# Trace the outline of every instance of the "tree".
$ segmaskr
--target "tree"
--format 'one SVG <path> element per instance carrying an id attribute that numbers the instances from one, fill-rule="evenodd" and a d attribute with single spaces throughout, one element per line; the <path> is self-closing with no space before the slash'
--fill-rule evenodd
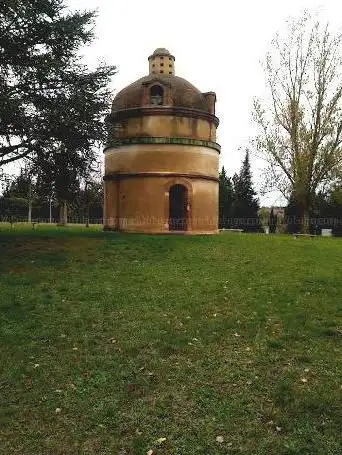
<path id="1" fill-rule="evenodd" d="M 288 34 L 283 38 L 277 35 L 273 42 L 273 51 L 267 55 L 265 68 L 268 88 L 270 93 L 269 100 L 254 99 L 254 117 L 260 130 L 259 134 L 254 141 L 255 148 L 268 163 L 267 174 L 271 189 L 277 188 L 285 196 L 297 205 L 302 221 L 302 231 L 307 232 L 309 228 L 309 215 L 314 195 L 325 184 L 334 180 L 341 171 L 342 161 L 342 119 L 341 115 L 342 99 L 342 55 L 341 51 L 342 35 L 332 35 L 328 26 L 322 27 L 319 21 L 313 22 L 306 13 L 299 21 L 289 21 Z"/>
<path id="2" fill-rule="evenodd" d="M 233 188 L 231 179 L 227 175 L 224 166 L 222 166 L 222 169 L 219 175 L 219 228 L 227 228 L 230 224 L 229 220 L 232 216 L 233 192 Z"/>
<path id="3" fill-rule="evenodd" d="M 92 217 L 99 219 L 103 219 L 103 201 L 104 197 L 103 184 L 102 179 L 98 177 L 100 176 L 95 174 L 96 175 L 89 176 L 87 180 L 85 181 L 84 186 L 80 191 L 78 201 L 78 205 L 79 213 L 86 217 L 86 227 L 89 227 L 90 219 Z"/>
<path id="4" fill-rule="evenodd" d="M 270 223 L 270 212 L 268 207 L 262 207 L 258 210 L 258 214 L 260 222 L 260 223 L 264 231 L 267 232 L 268 229 L 269 231 Z"/>
<path id="5" fill-rule="evenodd" d="M 247 149 L 239 174 L 235 174 L 233 177 L 234 194 L 233 209 L 233 216 L 238 219 L 237 223 L 242 229 L 254 231 L 260 229 L 258 214 L 259 205 L 258 201 L 255 197 L 256 193 L 253 188 L 251 169 L 248 149 Z"/>
<path id="6" fill-rule="evenodd" d="M 0 15 L 0 49 L 0 81 L 2 92 L 0 103 L 0 165 L 25 157 L 30 157 L 30 168 L 39 181 L 38 189 L 47 191 L 50 204 L 53 196 L 58 200 L 60 207 L 60 224 L 67 224 L 67 207 L 79 189 L 79 181 L 92 171 L 92 167 L 97 159 L 96 150 L 107 136 L 103 118 L 109 107 L 110 94 L 108 83 L 116 68 L 102 64 L 95 71 L 90 71 L 82 64 L 78 55 L 81 46 L 90 43 L 93 37 L 92 30 L 95 12 L 71 13 L 67 11 L 64 0 L 38 0 L 30 2 L 13 0 L 6 1 Z"/>
<path id="7" fill-rule="evenodd" d="M 285 215 L 287 222 L 287 232 L 292 234 L 293 233 L 298 233 L 301 229 L 301 210 L 298 204 L 293 196 L 291 195 L 288 201 L 288 205 L 285 209 Z"/>
<path id="8" fill-rule="evenodd" d="M 36 170 L 40 187 L 48 190 L 46 195 L 53 195 L 58 202 L 59 206 L 59 225 L 66 225 L 68 221 L 68 205 L 73 202 L 80 190 L 80 184 L 82 176 L 86 174 L 89 165 L 89 161 L 84 159 L 84 155 L 76 150 L 68 150 L 61 144 L 58 148 L 56 147 L 44 152 L 43 156 L 38 158 L 36 165 Z M 88 153 L 93 153 L 90 149 Z"/>
<path id="9" fill-rule="evenodd" d="M 270 233 L 275 233 L 277 228 L 278 217 L 277 216 L 274 212 L 274 210 L 272 206 L 269 216 L 269 225 Z"/>
<path id="10" fill-rule="evenodd" d="M 12 175 L 7 173 L 0 167 L 0 190 L 1 194 L 8 189 L 8 187 L 13 180 L 14 178 Z"/>
<path id="11" fill-rule="evenodd" d="M 335 235 L 342 235 L 342 182 L 339 181 L 334 183 L 325 193 L 321 192 L 317 195 L 313 203 L 313 213 L 317 218 L 316 220 L 317 230 L 327 228 L 332 229 Z"/>
<path id="12" fill-rule="evenodd" d="M 52 162 L 48 163 L 48 156 L 44 154 L 44 160 L 39 163 L 39 166 L 35 168 L 36 180 L 36 186 L 35 190 L 38 197 L 42 206 L 48 205 L 48 211 L 49 223 L 52 223 L 53 215 L 53 209 L 57 204 L 56 194 L 55 189 L 55 183 L 52 178 L 53 171 Z M 42 216 L 44 219 L 45 217 L 43 214 Z"/>
<path id="13" fill-rule="evenodd" d="M 35 190 L 35 184 L 32 177 L 32 174 L 28 168 L 22 168 L 19 175 L 9 183 L 3 194 L 2 203 L 3 211 L 6 206 L 6 214 L 15 214 L 18 216 L 27 217 L 29 223 L 32 219 L 32 209 L 36 197 Z M 28 210 L 24 215 L 23 210 Z"/>
<path id="14" fill-rule="evenodd" d="M 25 157 L 41 160 L 45 157 L 45 151 L 53 149 L 75 151 L 87 159 L 87 154 L 95 144 L 103 139 L 104 131 L 102 117 L 108 106 L 109 92 L 107 88 L 110 77 L 115 73 L 115 67 L 100 65 L 93 73 L 80 63 L 79 51 L 82 46 L 90 43 L 93 38 L 93 25 L 95 13 L 91 11 L 70 13 L 64 0 L 3 0 L 0 12 L 0 166 Z"/>

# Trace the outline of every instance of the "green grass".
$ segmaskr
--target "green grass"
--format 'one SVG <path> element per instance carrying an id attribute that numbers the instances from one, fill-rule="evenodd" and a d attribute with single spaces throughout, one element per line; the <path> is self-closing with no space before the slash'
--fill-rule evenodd
<path id="1" fill-rule="evenodd" d="M 37 227 L 33 230 L 15 225 L 13 229 L 0 227 L 1 372 L 1 454 L 38 455 L 101 454 L 140 455 L 152 449 L 154 455 L 207 455 L 224 454 L 325 455 L 342 453 L 342 278 L 342 241 L 338 239 L 295 239 L 291 237 L 236 234 L 196 237 L 107 234 L 95 229 Z M 223 442 L 215 441 L 218 436 L 223 436 Z"/>

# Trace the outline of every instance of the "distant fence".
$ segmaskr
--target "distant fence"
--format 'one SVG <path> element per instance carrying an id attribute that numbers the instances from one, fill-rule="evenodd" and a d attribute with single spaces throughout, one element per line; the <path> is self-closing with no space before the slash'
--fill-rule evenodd
<path id="1" fill-rule="evenodd" d="M 103 224 L 103 218 L 92 218 L 80 217 L 74 218 L 72 217 L 68 217 L 68 224 L 77 224 L 84 225 L 88 223 L 91 224 L 99 225 Z M 27 217 L 4 216 L 0 216 L 0 223 L 27 223 L 29 222 Z M 50 219 L 48 218 L 32 218 L 30 223 L 41 224 L 58 224 L 60 219 L 54 218 Z"/>
<path id="2" fill-rule="evenodd" d="M 219 220 L 220 224 L 235 225 L 256 226 L 260 226 L 262 223 L 260 218 L 222 218 Z M 334 226 L 338 226 L 342 225 L 342 218 L 336 217 L 311 217 L 309 220 L 309 224 L 313 226 L 330 225 Z M 283 217 L 279 217 L 276 224 L 291 225 L 295 225 L 300 224 L 302 220 L 300 217 L 292 216 L 287 216 Z"/>
<path id="3" fill-rule="evenodd" d="M 264 227 L 259 217 L 220 218 L 219 220 L 208 217 L 206 218 L 192 218 L 192 227 L 199 226 L 204 223 L 208 225 L 216 226 L 218 220 L 219 228 L 224 229 L 240 229 L 246 232 L 264 232 Z M 103 218 L 71 217 L 68 217 L 68 224 L 73 225 L 100 225 L 107 224 L 111 225 L 118 224 L 122 228 L 129 225 L 136 227 L 150 225 L 165 225 L 165 218 L 155 217 L 132 217 L 115 219 L 107 219 L 105 224 Z M 309 219 L 309 228 L 311 233 L 320 234 L 322 229 L 332 229 L 333 235 L 342 236 L 342 218 L 336 217 L 313 217 Z M 294 216 L 285 217 L 279 218 L 274 228 L 277 228 L 277 232 L 290 233 L 300 232 L 301 218 Z M 4 215 L 0 215 L 0 223 L 19 224 L 29 222 L 27 216 Z M 54 218 L 39 217 L 31 219 L 30 223 L 34 225 L 45 224 L 55 225 L 59 223 L 59 218 Z"/>
<path id="4" fill-rule="evenodd" d="M 218 220 L 220 225 L 235 227 L 233 226 L 244 226 L 246 227 L 251 226 L 257 227 L 262 225 L 260 218 L 246 217 L 240 217 L 236 218 L 221 218 Z M 342 226 L 342 218 L 334 217 L 319 217 L 309 219 L 310 226 Z M 71 217 L 68 217 L 68 223 L 73 224 L 103 224 L 103 218 Z M 0 216 L 0 223 L 28 223 L 28 216 Z M 134 224 L 145 224 L 151 222 L 160 222 L 162 219 L 155 217 L 136 217 L 132 218 L 124 218 L 124 220 L 134 222 Z M 299 217 L 290 216 L 279 218 L 276 225 L 297 225 L 301 223 L 301 218 Z M 52 218 L 52 219 L 40 217 L 41 218 L 32 218 L 30 222 L 33 223 L 50 224 L 59 224 L 59 218 Z M 193 221 L 204 221 L 208 222 L 209 218 L 202 218 L 198 219 L 194 219 Z M 216 224 L 216 220 L 212 220 L 212 224 Z"/>

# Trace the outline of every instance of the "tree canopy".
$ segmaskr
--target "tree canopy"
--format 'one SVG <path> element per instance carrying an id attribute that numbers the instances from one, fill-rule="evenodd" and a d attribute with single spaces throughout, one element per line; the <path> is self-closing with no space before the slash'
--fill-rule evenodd
<path id="1" fill-rule="evenodd" d="M 246 153 L 239 173 L 234 175 L 232 179 L 227 175 L 224 165 L 219 176 L 219 226 L 222 228 L 240 228 L 249 231 L 256 231 L 260 230 L 258 213 L 259 205 L 253 186 L 250 162 L 248 150 Z"/>
<path id="2" fill-rule="evenodd" d="M 258 218 L 257 212 L 259 208 L 258 200 L 256 198 L 256 192 L 254 191 L 252 179 L 251 167 L 250 162 L 249 153 L 247 150 L 239 173 L 233 176 L 234 192 L 234 217 L 254 218 Z"/>
<path id="3" fill-rule="evenodd" d="M 42 160 L 45 155 L 45 151 L 54 148 L 77 151 L 87 158 L 87 154 L 96 143 L 103 140 L 105 133 L 102 117 L 108 108 L 109 95 L 108 82 L 115 71 L 114 67 L 101 64 L 95 71 L 90 71 L 82 64 L 79 53 L 82 46 L 89 44 L 93 38 L 95 11 L 73 12 L 68 10 L 65 0 L 3 0 L 0 12 L 0 166 L 27 157 Z"/>
<path id="4" fill-rule="evenodd" d="M 315 194 L 326 184 L 331 184 L 342 171 L 342 118 L 341 114 L 342 102 L 342 36 L 331 32 L 328 26 L 323 26 L 306 14 L 300 20 L 288 22 L 288 33 L 284 36 L 277 35 L 273 42 L 272 51 L 267 55 L 265 64 L 266 78 L 270 97 L 263 100 L 256 99 L 254 103 L 254 116 L 260 131 L 254 142 L 254 148 L 268 163 L 267 175 L 271 188 L 280 190 L 287 198 L 295 202 L 299 209 L 302 219 L 302 229 L 307 232 L 309 214 Z"/>
<path id="5" fill-rule="evenodd" d="M 230 178 L 227 174 L 223 165 L 221 171 L 219 175 L 219 228 L 225 228 L 230 226 L 231 220 L 230 220 L 233 215 L 232 210 L 233 199 L 234 195 L 232 182 Z"/>

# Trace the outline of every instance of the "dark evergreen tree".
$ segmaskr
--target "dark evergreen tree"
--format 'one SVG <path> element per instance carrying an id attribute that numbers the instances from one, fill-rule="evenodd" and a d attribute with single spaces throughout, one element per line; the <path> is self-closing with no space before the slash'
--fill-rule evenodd
<path id="1" fill-rule="evenodd" d="M 340 183 L 334 187 L 331 192 L 329 196 L 329 200 L 332 210 L 332 214 L 334 218 L 333 226 L 332 227 L 334 235 L 342 236 L 342 184 Z"/>
<path id="2" fill-rule="evenodd" d="M 27 198 L 30 189 L 31 181 L 31 177 L 27 171 L 27 169 L 21 169 L 19 175 L 10 182 L 7 187 L 3 193 L 3 197 L 15 197 L 25 199 Z"/>
<path id="3" fill-rule="evenodd" d="M 249 157 L 249 153 L 247 150 L 239 174 L 235 174 L 233 177 L 234 197 L 233 208 L 233 215 L 235 219 L 235 226 L 248 231 L 260 231 L 260 226 L 258 214 L 259 204 L 256 198 L 256 193 L 253 188 L 252 177 Z"/>
<path id="4" fill-rule="evenodd" d="M 342 235 L 342 184 L 338 183 L 327 190 L 325 193 L 321 192 L 316 195 L 313 201 L 312 210 L 310 214 L 310 231 L 318 235 L 322 229 L 332 229 L 334 235 Z"/>
<path id="5" fill-rule="evenodd" d="M 88 160 L 93 146 L 104 138 L 104 129 L 102 117 L 108 106 L 109 92 L 107 88 L 110 77 L 115 73 L 114 68 L 102 65 L 91 73 L 80 61 L 79 52 L 81 47 L 90 43 L 93 37 L 93 26 L 95 15 L 93 11 L 71 13 L 66 7 L 66 0 L 3 0 L 0 9 L 0 166 L 24 157 L 34 158 L 38 163 L 45 158 L 45 151 L 53 149 L 76 152 L 71 157 L 81 153 L 84 161 Z"/>
<path id="6" fill-rule="evenodd" d="M 330 188 L 325 192 L 318 192 L 312 200 L 312 205 L 309 214 L 309 232 L 312 234 L 320 234 L 322 229 L 332 229 L 334 235 L 342 235 L 342 185 L 337 184 Z M 300 209 L 295 202 L 294 198 L 291 197 L 288 205 L 285 209 L 286 221 L 289 233 L 295 233 L 300 232 L 301 226 L 301 214 Z"/>
<path id="7" fill-rule="evenodd" d="M 10 220 L 19 219 L 26 219 L 31 220 L 32 210 L 35 199 L 35 185 L 32 176 L 27 168 L 23 168 L 17 177 L 13 178 L 8 184 L 4 191 L 0 200 L 0 215 L 1 219 L 6 219 Z"/>
<path id="8" fill-rule="evenodd" d="M 101 177 L 95 174 L 87 179 L 84 184 L 79 193 L 77 200 L 77 211 L 80 217 L 83 217 L 86 221 L 87 227 L 92 220 L 100 220 L 102 223 L 103 211 L 103 202 L 104 198 L 103 183 Z"/>
<path id="9" fill-rule="evenodd" d="M 287 225 L 287 229 L 288 233 L 292 234 L 293 233 L 299 233 L 301 229 L 301 210 L 296 201 L 294 196 L 290 196 L 289 202 L 286 208 L 285 209 L 285 221 Z"/>
<path id="10" fill-rule="evenodd" d="M 49 185 L 40 181 L 40 174 L 33 180 L 27 169 L 23 169 L 17 177 L 11 179 L 5 188 L 0 200 L 0 219 L 4 221 L 27 221 L 32 213 L 32 221 L 39 222 L 54 222 L 60 218 L 60 208 L 56 202 L 55 191 L 55 183 Z M 79 181 L 71 182 L 69 179 L 65 185 L 63 181 L 58 191 L 62 191 L 63 187 L 67 195 L 72 192 L 72 197 L 68 202 L 67 209 L 74 222 L 83 223 L 92 222 L 101 223 L 103 215 L 103 183 L 100 174 L 96 173 L 88 176 L 87 181 Z M 57 153 L 52 156 L 56 157 Z"/>
<path id="11" fill-rule="evenodd" d="M 233 194 L 233 188 L 231 179 L 227 176 L 225 168 L 223 166 L 221 171 L 219 175 L 219 228 L 226 228 L 230 227 L 231 223 L 232 212 Z"/>
<path id="12" fill-rule="evenodd" d="M 60 147 L 44 153 L 44 157 L 38 161 L 38 169 L 39 181 L 43 184 L 50 182 L 55 197 L 59 205 L 59 224 L 64 225 L 68 223 L 68 205 L 71 205 L 73 201 L 77 196 L 80 190 L 80 181 L 82 175 L 89 163 L 83 159 L 83 154 L 73 150 L 68 150 L 60 144 Z"/>

